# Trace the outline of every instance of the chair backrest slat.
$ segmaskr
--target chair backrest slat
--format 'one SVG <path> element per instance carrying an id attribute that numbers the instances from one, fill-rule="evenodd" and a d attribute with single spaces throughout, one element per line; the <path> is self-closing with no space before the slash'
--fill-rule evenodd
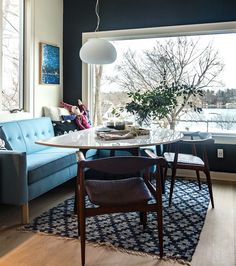
<path id="1" fill-rule="evenodd" d="M 152 166 L 157 164 L 158 162 L 158 158 L 154 158 L 131 156 L 122 156 L 118 157 L 112 157 L 104 158 L 88 161 L 81 161 L 80 164 L 83 168 L 88 168 L 106 173 L 115 174 L 130 174 L 136 172 L 142 171 L 144 169 Z"/>

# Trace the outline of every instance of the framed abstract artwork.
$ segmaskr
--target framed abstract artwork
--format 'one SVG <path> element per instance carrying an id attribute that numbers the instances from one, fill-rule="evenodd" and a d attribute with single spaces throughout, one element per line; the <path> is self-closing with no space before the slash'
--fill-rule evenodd
<path id="1" fill-rule="evenodd" d="M 49 44 L 45 43 L 40 43 L 40 71 L 40 84 L 60 84 L 60 48 L 54 45 Z"/>

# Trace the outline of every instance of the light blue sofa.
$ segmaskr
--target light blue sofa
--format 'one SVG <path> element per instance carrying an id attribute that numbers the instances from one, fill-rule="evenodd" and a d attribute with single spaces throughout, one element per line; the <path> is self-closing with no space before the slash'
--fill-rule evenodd
<path id="1" fill-rule="evenodd" d="M 75 177 L 77 173 L 76 149 L 49 147 L 41 145 L 35 144 L 35 140 L 54 137 L 54 132 L 50 118 L 46 117 L 39 118 L 0 123 L 1 129 L 1 136 L 9 145 L 12 150 L 0 151 L 0 203 L 7 204 L 20 205 L 22 208 L 22 222 L 25 223 L 29 222 L 28 202 L 33 199 L 70 179 Z"/>
<path id="2" fill-rule="evenodd" d="M 45 139 L 54 137 L 54 132 L 51 119 L 47 117 L 38 118 L 7 122 L 0 122 L 0 138 L 4 139 L 7 145 L 11 150 L 4 151 L 0 149 L 0 204 L 9 204 L 22 206 L 22 223 L 29 223 L 29 213 L 28 202 L 33 199 L 41 195 L 55 187 L 75 177 L 77 173 L 77 168 L 76 149 L 51 147 L 35 144 L 38 139 Z M 111 150 L 89 150 L 86 154 L 86 159 L 111 156 Z M 121 150 L 123 151 L 115 151 L 115 156 L 121 156 L 130 155 L 130 152 Z"/>

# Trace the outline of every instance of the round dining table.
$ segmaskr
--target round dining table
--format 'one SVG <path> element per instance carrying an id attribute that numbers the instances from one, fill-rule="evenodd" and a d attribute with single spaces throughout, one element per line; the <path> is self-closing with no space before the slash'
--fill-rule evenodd
<path id="1" fill-rule="evenodd" d="M 116 150 L 124 150 L 129 151 L 132 155 L 136 156 L 140 155 L 140 148 L 152 146 L 156 145 L 155 146 L 177 142 L 179 140 L 183 137 L 183 133 L 176 131 L 152 126 L 149 130 L 149 134 L 145 135 L 141 135 L 131 138 L 126 139 L 106 140 L 102 139 L 98 137 L 98 133 L 104 132 L 105 133 L 109 133 L 109 129 L 102 127 L 95 127 L 66 134 L 47 139 L 39 140 L 34 143 L 48 146 L 70 148 L 76 148 L 83 152 L 85 156 L 87 151 L 91 149 L 102 150 L 110 150 L 110 156 L 114 156 Z M 162 192 L 165 193 L 165 188 L 163 174 L 162 175 Z M 75 207 L 75 213 L 76 211 L 76 205 Z"/>

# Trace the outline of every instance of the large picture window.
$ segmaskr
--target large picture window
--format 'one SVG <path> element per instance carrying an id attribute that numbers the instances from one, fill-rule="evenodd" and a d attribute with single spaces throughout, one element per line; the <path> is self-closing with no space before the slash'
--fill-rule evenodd
<path id="1" fill-rule="evenodd" d="M 0 0 L 1 6 L 1 56 L 0 60 L 1 64 L 1 77 L 0 81 L 1 91 L 0 97 L 1 105 L 0 109 L 3 111 L 9 111 L 15 109 L 19 109 L 23 107 L 23 37 L 24 29 L 23 31 L 24 5 L 24 0 Z"/>
<path id="2" fill-rule="evenodd" d="M 100 124 L 111 119 L 135 120 L 135 116 L 126 111 L 125 105 L 132 100 L 128 95 L 131 92 L 155 90 L 160 84 L 164 84 L 170 87 L 172 83 L 182 88 L 176 93 L 177 105 L 172 108 L 164 119 L 154 119 L 153 122 L 158 123 L 162 126 L 185 131 L 201 130 L 202 131 L 226 133 L 236 133 L 236 80 L 234 71 L 234 67 L 236 59 L 236 33 L 226 31 L 225 33 L 193 34 L 161 37 L 140 39 L 138 38 L 127 40 L 117 40 L 112 42 L 116 48 L 118 55 L 117 61 L 111 65 L 107 65 L 91 67 L 92 79 L 92 104 L 95 124 Z"/>

